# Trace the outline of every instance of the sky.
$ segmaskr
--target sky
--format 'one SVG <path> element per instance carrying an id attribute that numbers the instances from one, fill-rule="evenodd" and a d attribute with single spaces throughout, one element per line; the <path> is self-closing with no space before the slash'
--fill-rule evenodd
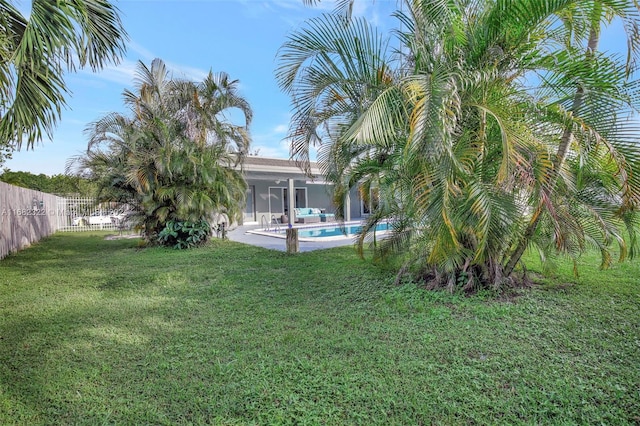
<path id="1" fill-rule="evenodd" d="M 67 162 L 71 157 L 81 154 L 88 146 L 84 130 L 88 124 L 112 112 L 127 113 L 122 96 L 124 89 L 132 89 L 138 60 L 150 66 L 152 59 L 161 58 L 175 77 L 201 81 L 209 71 L 228 73 L 231 79 L 239 80 L 240 93 L 248 100 L 253 110 L 253 121 L 250 128 L 252 139 L 250 151 L 266 157 L 289 158 L 289 149 L 284 140 L 291 116 L 290 98 L 278 88 L 275 77 L 277 51 L 291 32 L 301 27 L 305 20 L 332 9 L 334 0 L 323 0 L 318 7 L 303 6 L 303 0 L 111 0 L 119 9 L 123 24 L 129 36 L 126 55 L 118 65 L 110 65 L 98 73 L 82 70 L 66 75 L 66 81 L 71 93 L 67 98 L 67 105 L 51 139 L 45 139 L 33 149 L 14 152 L 12 159 L 6 161 L 2 168 L 51 175 L 64 173 Z M 354 15 L 365 17 L 384 33 L 390 31 L 397 21 L 389 17 L 397 4 L 396 0 L 355 0 Z M 620 28 L 614 28 L 603 41 L 603 48 L 619 50 L 624 48 L 624 36 Z"/>
<path id="2" fill-rule="evenodd" d="M 319 6 L 308 7 L 298 0 L 111 0 L 119 9 L 123 24 L 129 36 L 126 55 L 118 66 L 109 66 L 96 74 L 84 69 L 65 76 L 71 94 L 67 98 L 68 107 L 64 110 L 52 138 L 44 140 L 32 149 L 13 153 L 13 157 L 2 166 L 11 170 L 51 175 L 64 173 L 68 159 L 86 150 L 87 140 L 84 131 L 88 124 L 112 112 L 129 113 L 124 106 L 122 94 L 125 88 L 132 89 L 138 60 L 149 66 L 154 58 L 161 58 L 175 77 L 202 81 L 209 71 L 228 73 L 231 79 L 239 80 L 240 93 L 250 102 L 253 112 L 251 151 L 265 157 L 289 158 L 289 150 L 284 140 L 290 119 L 290 99 L 279 88 L 275 80 L 276 54 L 290 33 L 301 26 L 305 20 L 330 10 L 334 5 L 333 0 L 323 0 Z M 384 26 L 384 21 L 391 25 L 389 17 L 396 0 L 356 0 L 353 14 L 365 17 Z"/>

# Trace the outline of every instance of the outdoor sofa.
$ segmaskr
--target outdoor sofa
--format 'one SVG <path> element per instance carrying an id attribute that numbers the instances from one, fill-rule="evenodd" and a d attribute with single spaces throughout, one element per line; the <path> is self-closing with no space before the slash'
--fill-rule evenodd
<path id="1" fill-rule="evenodd" d="M 304 224 L 308 223 L 329 222 L 335 221 L 335 215 L 331 213 L 323 213 L 321 209 L 315 208 L 295 208 L 295 222 Z"/>

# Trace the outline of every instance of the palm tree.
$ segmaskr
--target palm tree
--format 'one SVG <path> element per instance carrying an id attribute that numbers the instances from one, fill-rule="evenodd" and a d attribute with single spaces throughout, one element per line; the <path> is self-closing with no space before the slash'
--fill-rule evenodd
<path id="1" fill-rule="evenodd" d="M 630 71 L 635 68 L 635 63 L 640 52 L 640 13 L 637 3 L 622 1 L 603 1 L 597 0 L 592 2 L 578 2 L 568 15 L 570 17 L 578 16 L 583 18 L 584 23 L 577 19 L 566 18 L 570 25 L 561 28 L 567 31 L 560 32 L 561 42 L 571 50 L 575 50 L 574 38 L 580 42 L 586 40 L 583 56 L 583 67 L 587 72 L 596 73 L 599 66 L 609 65 L 598 59 L 597 52 L 602 26 L 610 24 L 615 17 L 621 19 L 628 35 L 627 44 L 627 55 L 625 67 L 625 76 L 629 75 Z M 600 88 L 592 85 L 590 79 L 583 79 L 578 73 L 571 105 L 567 104 L 568 110 L 575 114 L 579 112 L 583 115 L 589 115 L 591 120 L 601 120 L 602 104 L 598 99 L 589 101 L 587 92 L 601 94 Z M 569 124 L 564 127 L 554 160 L 554 175 L 546 190 L 545 198 L 549 198 L 549 192 L 554 190 L 568 154 L 571 143 L 575 137 L 574 125 Z M 538 226 L 545 203 L 540 202 L 521 239 L 515 248 L 505 268 L 508 274 L 512 271 L 521 258 Z M 613 148 L 611 155 L 617 156 L 616 150 L 622 150 L 623 155 L 628 158 L 636 157 L 636 141 L 626 141 Z M 636 207 L 640 201 L 637 196 L 631 196 L 632 205 L 627 204 L 626 209 Z M 637 188 L 639 181 L 631 175 L 630 181 L 623 182 L 623 185 L 631 185 Z M 632 241 L 631 248 L 633 251 L 635 237 L 634 226 L 628 227 Z M 617 70 L 610 70 L 619 75 L 617 80 L 624 81 L 619 66 Z M 578 54 L 582 45 L 578 43 Z M 624 134 L 622 139 L 629 139 Z"/>
<path id="2" fill-rule="evenodd" d="M 392 63 L 368 41 L 377 37 L 360 19 L 341 24 L 329 15 L 310 22 L 307 27 L 293 34 L 280 50 L 277 74 L 281 87 L 293 96 L 294 120 L 290 132 L 293 156 L 305 163 L 311 143 L 323 145 L 320 161 L 327 175 L 336 185 L 337 202 L 352 187 L 377 185 L 382 201 L 367 225 L 392 218 L 396 233 L 376 245 L 378 254 L 397 252 L 405 256 L 405 270 L 412 269 L 435 287 L 472 289 L 516 284 L 511 262 L 523 235 L 545 255 L 557 250 L 576 256 L 589 244 L 600 248 L 606 266 L 612 239 L 626 245 L 618 228 L 622 220 L 633 220 L 631 209 L 640 192 L 631 172 L 638 169 L 638 156 L 630 148 L 634 142 L 630 128 L 615 117 L 633 107 L 634 83 L 627 83 L 623 67 L 610 57 L 599 55 L 597 69 L 580 57 L 569 55 L 556 42 L 563 14 L 576 6 L 571 0 L 469 1 L 434 2 L 428 0 L 408 2 L 404 12 L 395 13 L 405 29 L 399 34 L 403 59 L 393 72 Z M 577 72 L 597 90 L 588 98 L 593 106 L 573 109 L 568 91 Z M 562 133 L 570 125 L 581 148 L 567 156 L 561 171 L 553 155 L 562 143 Z M 526 230 L 537 213 L 539 228 L 529 236 Z"/>
<path id="3" fill-rule="evenodd" d="M 108 63 L 117 63 L 125 50 L 126 33 L 122 26 L 116 7 L 104 0 L 53 1 L 47 0 L 32 0 L 30 15 L 25 17 L 10 0 L 1 0 L 0 5 L 0 26 L 3 30 L 0 37 L 0 146 L 9 150 L 20 149 L 24 141 L 29 149 L 46 134 L 50 136 L 65 104 L 65 97 L 69 94 L 65 86 L 64 73 L 89 65 L 93 71 L 101 69 Z"/>
<path id="4" fill-rule="evenodd" d="M 87 153 L 78 159 L 79 169 L 88 170 L 101 181 L 101 200 L 126 202 L 135 206 L 140 213 L 140 224 L 148 239 L 154 242 L 169 222 L 201 223 L 207 227 L 213 213 L 224 213 L 233 221 L 240 217 L 246 191 L 246 183 L 237 166 L 242 162 L 250 142 L 248 131 L 252 116 L 251 108 L 245 99 L 238 94 L 236 81 L 231 81 L 225 73 L 209 74 L 202 83 L 171 79 L 163 62 L 156 58 L 149 69 L 140 61 L 136 81 L 136 92 L 124 91 L 125 104 L 130 108 L 130 117 L 113 112 L 88 126 L 89 144 Z M 245 122 L 240 124 L 231 123 L 225 117 L 225 113 L 232 108 L 238 109 L 244 114 Z"/>

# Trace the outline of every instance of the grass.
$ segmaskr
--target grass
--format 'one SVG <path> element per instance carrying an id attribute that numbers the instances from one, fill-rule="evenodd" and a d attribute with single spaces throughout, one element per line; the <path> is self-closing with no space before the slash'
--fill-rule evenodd
<path id="1" fill-rule="evenodd" d="M 442 424 L 640 424 L 640 269 L 638 261 L 616 265 L 609 272 L 598 271 L 596 255 L 585 258 L 580 279 L 573 279 L 570 266 L 561 265 L 556 276 L 512 299 L 499 301 L 484 297 L 469 298 L 419 290 L 411 285 L 393 287 L 393 273 L 356 257 L 351 247 L 292 255 L 216 240 L 210 246 L 188 251 L 138 248 L 135 240 L 106 241 L 100 233 L 59 234 L 0 262 L 0 424 L 213 424 L 236 425 L 265 424 Z"/>

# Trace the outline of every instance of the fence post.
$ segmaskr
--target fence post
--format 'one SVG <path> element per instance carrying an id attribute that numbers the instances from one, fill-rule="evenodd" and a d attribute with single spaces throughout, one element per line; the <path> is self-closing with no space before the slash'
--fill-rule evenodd
<path id="1" fill-rule="evenodd" d="M 299 252 L 298 229 L 290 227 L 286 229 L 286 244 L 287 254 L 291 254 Z"/>

